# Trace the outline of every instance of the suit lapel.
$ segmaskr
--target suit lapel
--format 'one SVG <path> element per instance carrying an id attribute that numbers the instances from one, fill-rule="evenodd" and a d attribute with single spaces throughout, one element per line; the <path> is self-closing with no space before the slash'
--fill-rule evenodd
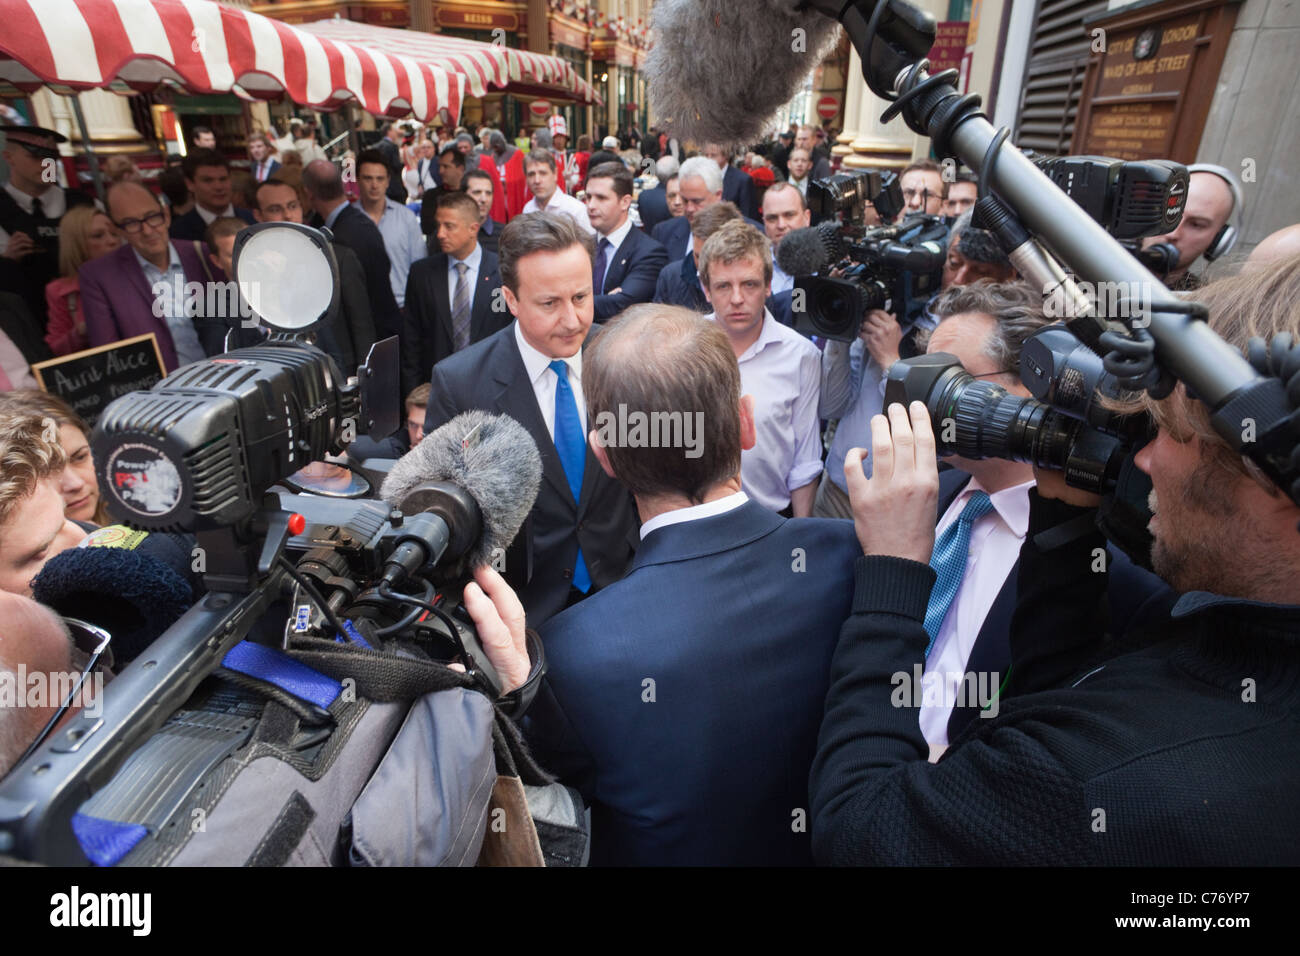
<path id="1" fill-rule="evenodd" d="M 606 272 L 604 285 L 605 289 L 618 288 L 626 274 L 628 261 L 632 254 L 636 241 L 636 232 L 638 231 L 634 228 L 629 231 L 621 245 L 612 252 L 610 264 Z"/>
<path id="2" fill-rule="evenodd" d="M 471 338 L 476 341 L 486 337 L 489 320 L 493 306 L 494 290 L 500 285 L 495 256 L 489 264 L 489 252 L 483 249 L 476 286 L 472 293 L 471 316 Z"/>
<path id="3" fill-rule="evenodd" d="M 556 449 L 548 431 L 516 342 L 513 327 L 508 326 L 504 336 L 502 361 L 498 362 L 495 377 L 498 384 L 502 386 L 496 402 L 498 408 L 524 426 L 537 442 L 542 461 L 544 479 L 551 484 L 562 500 L 576 505 Z M 586 476 L 584 472 L 584 492 L 586 487 Z"/>

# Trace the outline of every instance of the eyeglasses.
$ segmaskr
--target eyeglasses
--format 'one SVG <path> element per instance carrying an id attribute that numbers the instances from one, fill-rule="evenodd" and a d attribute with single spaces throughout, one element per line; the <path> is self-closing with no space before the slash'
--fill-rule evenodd
<path id="1" fill-rule="evenodd" d="M 38 749 L 62 719 L 78 697 L 85 682 L 95 670 L 100 660 L 108 650 L 112 636 L 102 628 L 74 618 L 63 618 L 73 634 L 74 642 L 84 651 L 88 651 L 90 656 L 79 677 L 59 708 L 46 724 L 34 741 L 30 744 L 17 763 L 22 763 Z"/>
<path id="2" fill-rule="evenodd" d="M 165 213 L 160 211 L 149 214 L 142 218 L 132 218 L 114 222 L 117 227 L 128 234 L 134 234 L 139 232 L 146 226 L 152 229 L 162 225 L 166 218 Z"/>

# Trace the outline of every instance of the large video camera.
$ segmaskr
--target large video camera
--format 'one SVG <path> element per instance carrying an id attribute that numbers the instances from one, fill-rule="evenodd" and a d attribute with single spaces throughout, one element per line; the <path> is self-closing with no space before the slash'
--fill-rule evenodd
<path id="1" fill-rule="evenodd" d="M 899 179 L 893 171 L 863 170 L 814 181 L 809 186 L 809 209 L 825 220 L 812 230 L 797 230 L 784 238 L 777 252 L 780 265 L 795 279 L 794 287 L 802 297 L 803 308 L 794 309 L 796 329 L 804 334 L 852 342 L 867 312 L 877 308 L 892 311 L 903 319 L 938 288 L 942 275 L 947 227 L 940 217 L 911 214 L 899 225 L 862 226 L 868 206 L 889 224 L 904 207 Z M 833 267 L 840 269 L 839 276 L 819 275 Z"/>
<path id="2" fill-rule="evenodd" d="M 345 381 L 333 360 L 309 341 L 310 331 L 330 321 L 338 305 L 338 272 L 329 240 L 316 229 L 288 223 L 264 223 L 241 232 L 235 240 L 233 272 L 243 302 L 272 332 L 267 343 L 187 365 L 145 391 L 123 395 L 106 408 L 91 439 L 100 479 L 115 517 L 138 528 L 195 533 L 207 593 L 111 682 L 99 714 L 82 713 L 53 734 L 0 783 L 0 851 L 48 863 L 85 862 L 70 825 L 74 813 L 180 707 L 207 709 L 195 692 L 245 638 L 288 650 L 298 641 L 349 642 L 362 630 L 373 638 L 402 638 L 405 655 L 463 667 L 473 686 L 495 701 L 502 686 L 457 598 L 466 576 L 490 548 L 514 538 L 540 483 L 540 457 L 523 427 L 506 418 L 471 412 L 434 433 L 393 470 L 407 469 L 391 502 L 340 500 L 275 490 L 306 465 L 344 448 L 359 432 L 381 438 L 398 427 L 396 340 L 377 343 L 355 377 Z M 501 505 L 478 491 L 503 474 L 485 475 L 483 461 L 500 455 L 503 447 L 512 448 L 509 480 L 519 497 Z"/>

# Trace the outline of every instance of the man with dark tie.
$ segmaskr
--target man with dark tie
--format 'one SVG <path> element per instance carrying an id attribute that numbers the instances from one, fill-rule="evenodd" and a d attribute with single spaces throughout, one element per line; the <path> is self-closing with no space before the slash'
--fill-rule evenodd
<path id="1" fill-rule="evenodd" d="M 433 238 L 441 251 L 413 264 L 407 280 L 406 307 L 402 337 L 402 383 L 403 395 L 428 380 L 433 366 L 451 354 L 485 338 L 508 325 L 511 319 L 499 292 L 501 284 L 497 256 L 478 243 L 478 205 L 464 192 L 451 192 L 439 197 Z"/>
<path id="2" fill-rule="evenodd" d="M 637 544 L 635 514 L 630 494 L 599 467 L 586 441 L 586 408 L 582 388 L 582 348 L 593 322 L 592 265 L 594 239 L 569 217 L 543 213 L 519 215 L 502 230 L 500 245 L 502 296 L 515 321 L 490 337 L 452 355 L 434 367 L 425 434 L 470 408 L 509 415 L 529 430 L 541 454 L 544 480 L 525 526 L 505 555 L 505 576 L 518 590 L 530 624 L 536 627 L 557 612 L 621 578 Z"/>
<path id="3" fill-rule="evenodd" d="M 632 200 L 634 180 L 630 171 L 621 163 L 607 163 L 590 169 L 586 189 L 586 203 L 589 220 L 598 237 L 593 272 L 593 288 L 595 295 L 595 321 L 601 323 L 633 304 L 650 301 L 654 295 L 659 272 L 667 264 L 667 252 L 662 245 L 633 226 L 628 215 Z"/>

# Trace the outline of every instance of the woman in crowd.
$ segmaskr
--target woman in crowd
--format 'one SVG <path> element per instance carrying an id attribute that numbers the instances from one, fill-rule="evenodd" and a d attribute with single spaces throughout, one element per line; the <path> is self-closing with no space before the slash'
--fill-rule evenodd
<path id="1" fill-rule="evenodd" d="M 49 318 L 45 339 L 55 356 L 67 355 L 89 347 L 79 286 L 78 270 L 84 263 L 114 251 L 121 245 L 122 239 L 114 224 L 104 212 L 88 205 L 74 207 L 63 216 L 60 226 L 59 247 L 60 277 L 47 284 L 45 292 Z"/>
<path id="2" fill-rule="evenodd" d="M 67 458 L 67 464 L 59 478 L 59 487 L 65 503 L 65 516 L 71 520 L 102 525 L 112 523 L 101 495 L 89 446 L 90 426 L 63 400 L 49 393 L 34 389 L 24 389 L 0 394 L 0 413 L 27 414 L 47 420 L 57 428 L 57 434 Z"/>

